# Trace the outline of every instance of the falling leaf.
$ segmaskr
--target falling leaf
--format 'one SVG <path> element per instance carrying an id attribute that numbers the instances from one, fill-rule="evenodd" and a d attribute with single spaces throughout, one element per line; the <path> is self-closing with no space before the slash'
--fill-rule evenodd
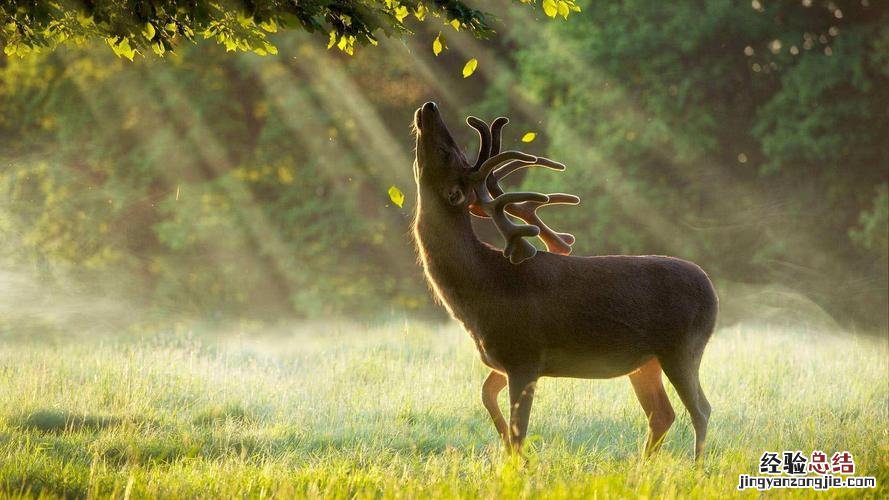
<path id="1" fill-rule="evenodd" d="M 394 185 L 389 187 L 388 192 L 389 197 L 392 202 L 396 205 L 401 208 L 403 205 L 405 197 L 404 193 L 398 188 Z"/>
<path id="2" fill-rule="evenodd" d="M 180 192 L 180 187 L 181 186 L 177 185 L 175 196 L 175 200 L 177 201 L 179 200 Z"/>
<path id="3" fill-rule="evenodd" d="M 473 74 L 477 68 L 478 62 L 476 58 L 471 58 L 465 65 L 462 71 L 463 77 L 467 78 Z"/>
<path id="4" fill-rule="evenodd" d="M 536 136 L 536 132 L 527 132 L 522 136 L 521 141 L 525 143 L 529 143 L 535 140 Z"/>
<path id="5" fill-rule="evenodd" d="M 435 56 L 438 56 L 442 51 L 447 49 L 447 44 L 445 39 L 440 32 L 435 39 L 432 46 L 433 50 Z"/>

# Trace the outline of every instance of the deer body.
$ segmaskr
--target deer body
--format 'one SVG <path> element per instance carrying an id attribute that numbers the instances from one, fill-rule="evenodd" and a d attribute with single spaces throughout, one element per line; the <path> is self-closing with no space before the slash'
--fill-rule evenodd
<path id="1" fill-rule="evenodd" d="M 455 146 L 435 107 L 428 104 L 417 113 L 418 142 L 417 163 L 418 202 L 414 233 L 425 274 L 438 299 L 473 337 L 482 360 L 492 371 L 483 387 L 483 401 L 505 443 L 518 452 L 526 432 L 536 382 L 539 377 L 611 378 L 628 374 L 649 420 L 650 432 L 647 450 L 653 452 L 675 417 L 661 382 L 661 365 L 691 413 L 696 432 L 696 455 L 701 455 L 710 409 L 697 378 L 701 356 L 715 324 L 717 299 L 709 278 L 697 265 L 675 258 L 656 256 L 613 256 L 579 257 L 542 252 L 515 265 L 505 258 L 502 252 L 480 241 L 472 230 L 470 207 L 474 200 L 465 183 L 465 171 L 453 166 L 466 162 L 461 153 L 449 152 L 442 158 L 437 153 Z M 510 393 L 510 426 L 505 421 L 495 401 L 498 392 L 508 385 Z"/>

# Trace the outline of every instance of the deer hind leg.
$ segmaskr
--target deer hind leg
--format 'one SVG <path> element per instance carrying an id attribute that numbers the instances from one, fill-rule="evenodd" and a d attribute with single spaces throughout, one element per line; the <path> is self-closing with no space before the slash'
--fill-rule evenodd
<path id="1" fill-rule="evenodd" d="M 699 370 L 701 354 L 677 359 L 673 358 L 667 358 L 661 359 L 664 372 L 673 385 L 689 413 L 695 432 L 695 457 L 696 461 L 702 460 L 711 408 L 704 394 L 699 381 Z"/>
<path id="2" fill-rule="evenodd" d="M 645 449 L 645 456 L 649 456 L 659 449 L 665 435 L 675 419 L 675 414 L 662 382 L 662 371 L 661 366 L 657 358 L 653 358 L 629 375 L 630 380 L 637 397 L 648 419 L 649 431 Z"/>
<path id="3" fill-rule="evenodd" d="M 485 380 L 482 387 L 482 401 L 491 418 L 505 446 L 509 447 L 509 435 L 507 423 L 501 411 L 497 402 L 497 398 L 499 394 L 507 385 L 507 380 L 506 376 L 496 371 L 492 371 Z"/>

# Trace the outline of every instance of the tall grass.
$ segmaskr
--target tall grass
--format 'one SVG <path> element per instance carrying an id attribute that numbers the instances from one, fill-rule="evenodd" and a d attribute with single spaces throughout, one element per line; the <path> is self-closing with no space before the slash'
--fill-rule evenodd
<path id="1" fill-rule="evenodd" d="M 480 402 L 480 384 L 486 374 L 468 337 L 455 327 L 410 323 L 370 329 L 320 324 L 307 331 L 264 337 L 214 336 L 168 333 L 138 338 L 64 338 L 4 341 L 0 348 L 0 495 L 14 496 L 251 497 L 552 497 L 722 497 L 735 494 L 739 474 L 757 474 L 762 451 L 852 451 L 860 474 L 878 476 L 878 490 L 856 491 L 835 490 L 827 494 L 881 495 L 889 478 L 889 351 L 885 341 L 756 327 L 719 330 L 704 355 L 702 382 L 714 409 L 704 467 L 693 467 L 691 426 L 672 387 L 667 388 L 679 416 L 660 454 L 647 462 L 639 459 L 647 423 L 626 379 L 595 381 L 542 379 L 533 407 L 527 465 L 511 460 L 500 450 L 494 430 Z"/>

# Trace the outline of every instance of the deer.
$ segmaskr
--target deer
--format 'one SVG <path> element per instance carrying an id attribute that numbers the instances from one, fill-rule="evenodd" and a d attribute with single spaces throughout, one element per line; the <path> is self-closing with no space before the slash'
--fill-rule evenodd
<path id="1" fill-rule="evenodd" d="M 689 413 L 695 436 L 694 455 L 697 463 L 703 456 L 711 407 L 700 384 L 699 369 L 705 347 L 715 327 L 719 299 L 707 274 L 694 263 L 668 256 L 570 256 L 574 235 L 554 231 L 540 219 L 537 210 L 548 205 L 577 205 L 580 198 L 566 193 L 504 192 L 498 181 L 522 168 L 539 167 L 560 171 L 566 166 L 552 160 L 516 151 L 500 151 L 502 130 L 509 120 L 500 116 L 489 125 L 475 116 L 466 122 L 479 133 L 480 147 L 476 161 L 471 165 L 449 131 L 436 104 L 429 101 L 415 111 L 413 126 L 417 146 L 413 170 L 418 195 L 412 230 L 420 263 L 434 297 L 471 337 L 483 363 L 492 370 L 482 384 L 481 400 L 509 454 L 522 456 L 537 382 L 542 377 L 605 379 L 628 376 L 648 423 L 644 457 L 656 452 L 676 417 L 662 380 L 664 373 Z M 473 229 L 472 217 L 490 218 L 506 243 L 501 250 L 480 240 Z M 509 421 L 505 419 L 496 400 L 503 389 L 508 387 Z M 540 251 L 525 238 L 539 237 L 547 251 Z"/>

